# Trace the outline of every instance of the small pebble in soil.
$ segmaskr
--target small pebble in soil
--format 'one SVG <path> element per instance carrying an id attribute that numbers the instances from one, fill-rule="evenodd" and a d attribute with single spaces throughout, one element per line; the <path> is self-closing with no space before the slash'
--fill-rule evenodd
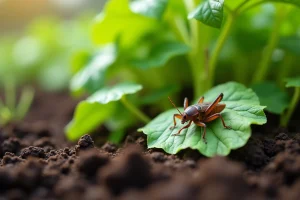
<path id="1" fill-rule="evenodd" d="M 79 151 L 81 150 L 84 150 L 92 148 L 94 148 L 94 142 L 91 137 L 90 135 L 85 135 L 81 137 L 78 142 L 78 146 L 77 144 L 75 148 L 77 153 Z"/>

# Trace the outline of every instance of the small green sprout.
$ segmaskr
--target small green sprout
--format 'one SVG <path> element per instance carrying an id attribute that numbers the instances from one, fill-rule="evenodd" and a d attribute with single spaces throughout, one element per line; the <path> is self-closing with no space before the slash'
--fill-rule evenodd
<path id="1" fill-rule="evenodd" d="M 5 97 L 5 101 L 0 100 L 0 125 L 3 126 L 13 122 L 21 120 L 25 117 L 28 112 L 33 100 L 34 96 L 34 91 L 33 89 L 29 87 L 25 87 L 21 92 L 20 98 L 18 104 L 16 101 L 16 89 L 15 85 L 11 82 L 5 82 L 5 89 L 4 93 Z"/>

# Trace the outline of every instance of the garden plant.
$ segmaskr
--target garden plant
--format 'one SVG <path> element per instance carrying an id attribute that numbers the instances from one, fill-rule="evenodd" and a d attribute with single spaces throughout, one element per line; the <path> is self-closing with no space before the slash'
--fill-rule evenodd
<path id="1" fill-rule="evenodd" d="M 224 92 L 224 103 L 227 105 L 223 117 L 232 123 L 232 130 L 223 131 L 220 127 L 210 128 L 220 123 L 209 123 L 208 128 L 208 144 L 198 143 L 202 135 L 193 133 L 202 129 L 193 130 L 189 128 L 195 138 L 183 139 L 171 137 L 171 131 L 167 131 L 172 119 L 173 111 L 161 116 L 140 130 L 147 134 L 149 146 L 162 148 L 171 154 L 188 147 L 195 148 L 205 155 L 227 155 L 233 149 L 245 145 L 251 134 L 250 125 L 267 123 L 263 111 L 264 105 L 268 111 L 278 114 L 283 114 L 281 126 L 287 126 L 289 115 L 284 113 L 289 103 L 288 94 L 280 88 L 292 70 L 298 70 L 288 66 L 280 66 L 285 64 L 294 66 L 288 57 L 291 46 L 288 41 L 296 34 L 297 30 L 288 29 L 284 26 L 293 26 L 294 21 L 282 20 L 296 16 L 299 4 L 293 1 L 283 2 L 291 4 L 275 4 L 265 8 L 260 6 L 268 1 L 203 1 L 198 4 L 194 1 L 155 1 L 151 2 L 135 1 L 116 1 L 112 0 L 107 3 L 104 9 L 96 18 L 92 26 L 92 39 L 96 45 L 100 45 L 99 50 L 89 56 L 88 62 L 80 67 L 73 77 L 71 83 L 71 90 L 76 94 L 84 93 L 91 95 L 87 100 L 80 103 L 76 109 L 74 118 L 67 128 L 67 134 L 70 139 L 75 139 L 104 123 L 111 130 L 110 140 L 116 142 L 123 138 L 124 130 L 133 123 L 132 117 L 125 117 L 131 115 L 142 122 L 149 123 L 149 118 L 137 107 L 155 103 L 157 107 L 164 109 L 171 106 L 167 99 L 168 95 L 191 88 L 193 92 L 184 95 L 191 95 L 196 99 L 208 92 L 206 99 L 210 100 L 220 92 Z M 243 34 L 250 34 L 238 23 L 246 23 L 250 26 L 253 19 L 257 16 L 260 9 L 266 9 L 264 18 L 278 19 L 261 27 L 252 30 L 258 38 L 251 37 Z M 127 94 L 137 93 L 143 86 L 144 96 L 127 98 Z M 215 83 L 234 80 L 238 82 L 221 85 L 209 91 Z M 271 67 L 275 68 L 280 76 L 278 81 L 271 73 Z M 255 65 L 249 53 L 262 58 L 256 60 Z M 242 84 L 251 87 L 258 93 L 259 97 L 251 90 L 247 90 Z M 282 56 L 274 62 L 271 58 L 276 56 L 276 51 Z M 157 121 L 164 123 L 164 128 L 157 129 Z M 278 95 L 278 105 L 274 105 L 273 95 Z M 128 109 L 128 113 L 120 113 L 120 106 Z M 223 72 L 218 75 L 218 71 L 230 70 L 231 74 Z M 243 49 L 238 47 L 248 42 Z M 227 48 L 227 52 L 222 51 L 226 46 L 232 46 Z M 269 35 L 262 34 L 264 28 Z M 127 28 L 126 23 L 130 24 L 131 29 Z M 233 111 L 231 115 L 227 114 L 229 110 Z M 252 78 L 246 75 L 251 72 Z M 284 37 L 280 37 L 285 30 Z M 266 91 L 275 93 L 270 95 Z M 261 105 L 257 98 L 261 98 Z M 292 113 L 293 108 L 287 112 Z M 209 138 L 213 135 L 215 139 Z M 289 68 L 284 70 L 280 68 Z"/>
<path id="2" fill-rule="evenodd" d="M 299 58 L 300 50 L 300 0 L 106 0 L 103 8 L 96 8 L 97 14 L 81 12 L 75 17 L 68 16 L 63 20 L 57 17 L 44 17 L 31 21 L 21 34 L 9 34 L 0 36 L 0 195 L 7 199 L 212 199 L 298 199 L 300 182 L 300 128 L 299 124 L 300 76 Z"/>

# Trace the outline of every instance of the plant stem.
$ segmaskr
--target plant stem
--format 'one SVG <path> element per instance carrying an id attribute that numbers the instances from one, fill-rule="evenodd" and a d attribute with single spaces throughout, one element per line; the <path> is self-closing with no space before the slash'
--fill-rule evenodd
<path id="1" fill-rule="evenodd" d="M 147 124 L 148 123 L 152 120 L 151 119 L 143 113 L 134 105 L 128 101 L 125 95 L 121 98 L 121 101 L 125 107 L 137 117 L 138 117 L 138 119 Z"/>
<path id="2" fill-rule="evenodd" d="M 208 74 L 205 68 L 205 51 L 208 46 L 209 41 L 208 36 L 209 36 L 208 32 L 209 30 L 202 24 L 195 20 L 190 20 L 188 21 L 190 29 L 189 39 L 188 40 L 183 35 L 182 37 L 187 45 L 191 46 L 191 51 L 188 53 L 187 58 L 191 68 L 193 84 L 194 92 L 194 96 L 198 98 L 201 95 L 208 89 L 206 81 Z M 193 0 L 184 0 L 185 7 L 188 13 L 194 10 L 197 2 Z M 200 30 L 201 32 L 201 38 L 200 35 Z M 179 28 L 181 27 L 177 27 L 177 29 Z"/>
<path id="3" fill-rule="evenodd" d="M 296 87 L 295 90 L 294 94 L 291 101 L 286 114 L 283 114 L 281 117 L 281 123 L 280 121 L 281 126 L 286 127 L 296 107 L 300 99 L 300 87 Z"/>
<path id="4" fill-rule="evenodd" d="M 228 37 L 231 30 L 233 24 L 235 20 L 236 16 L 236 15 L 232 13 L 228 15 L 228 18 L 225 23 L 224 27 L 221 32 L 211 56 L 209 65 L 208 78 L 208 87 L 211 88 L 214 82 L 215 71 L 218 59 L 221 51 Z"/>
<path id="5" fill-rule="evenodd" d="M 274 25 L 272 30 L 271 33 L 270 38 L 266 47 L 263 54 L 262 59 L 258 66 L 257 71 L 253 77 L 252 83 L 254 84 L 260 82 L 266 78 L 266 77 L 273 53 L 278 43 L 280 35 L 280 27 L 282 23 L 284 20 L 284 16 L 285 12 L 284 7 L 283 9 L 281 4 L 281 7 L 277 7 L 277 11 L 275 17 Z"/>
<path id="6" fill-rule="evenodd" d="M 34 90 L 31 88 L 24 88 L 24 90 L 22 92 L 18 106 L 16 107 L 15 116 L 17 120 L 23 119 L 27 113 L 32 103 L 34 96 Z"/>

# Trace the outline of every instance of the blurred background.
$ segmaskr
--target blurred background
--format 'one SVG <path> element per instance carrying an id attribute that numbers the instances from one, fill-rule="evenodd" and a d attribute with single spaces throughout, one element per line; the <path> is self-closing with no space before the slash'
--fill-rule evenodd
<path id="1" fill-rule="evenodd" d="M 58 0 L 25 0 L 27 1 L 19 0 L 0 0 L 0 26 L 1 34 L 9 32 L 19 32 L 23 30 L 29 24 L 33 21 L 40 17 L 49 16 L 55 16 L 61 19 L 71 19 L 80 16 L 84 12 L 90 12 L 95 13 L 100 11 L 104 4 L 105 4 L 106 0 L 66 0 L 62 1 Z"/>
<path id="2" fill-rule="evenodd" d="M 68 92 L 69 84 L 72 74 L 73 55 L 75 51 L 80 53 L 82 49 L 90 49 L 91 45 L 89 33 L 90 26 L 94 18 L 102 9 L 106 1 L 104 0 L 48 0 L 0 0 L 0 125 L 7 125 L 8 123 L 20 120 L 27 116 L 26 121 L 39 121 L 44 120 L 49 125 L 49 119 L 55 119 L 54 124 L 60 123 L 60 133 L 71 116 L 68 112 L 73 112 L 75 104 Z M 57 110 L 62 110 L 63 107 L 67 110 L 58 115 Z M 52 102 L 60 102 L 60 106 Z M 31 107 L 31 113 L 27 113 Z M 45 109 L 45 113 L 40 111 Z"/>
<path id="3" fill-rule="evenodd" d="M 74 49 L 84 48 L 90 44 L 89 39 L 89 26 L 96 14 L 100 12 L 106 0 L 44 0 L 0 0 L 0 86 L 3 86 L 4 82 L 10 82 L 17 86 L 24 83 L 33 82 L 40 87 L 46 90 L 58 90 L 65 89 L 68 85 L 70 77 L 70 60 Z"/>

